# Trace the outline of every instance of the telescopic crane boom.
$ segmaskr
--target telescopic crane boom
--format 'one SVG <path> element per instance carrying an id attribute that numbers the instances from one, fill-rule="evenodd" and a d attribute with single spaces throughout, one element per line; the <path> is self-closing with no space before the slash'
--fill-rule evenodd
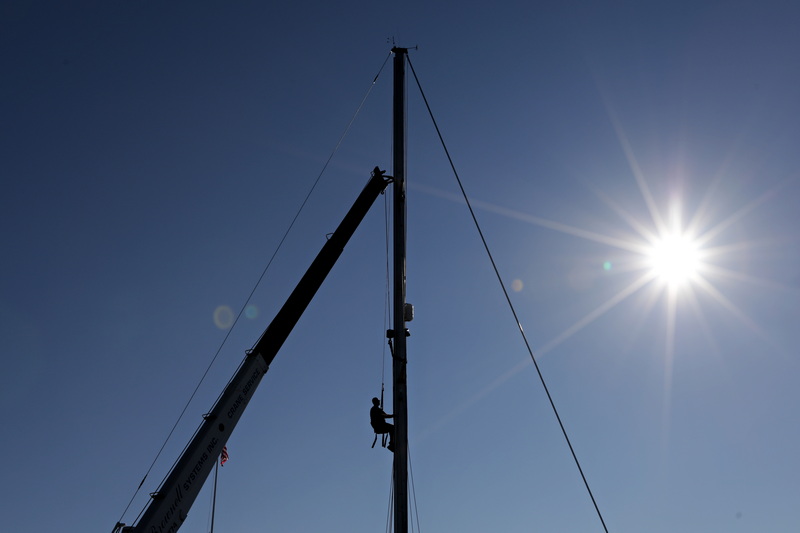
<path id="1" fill-rule="evenodd" d="M 345 246 L 374 202 L 392 180 L 376 166 L 370 179 L 336 230 L 327 241 L 281 309 L 259 339 L 254 348 L 248 352 L 242 364 L 198 429 L 157 491 L 151 494 L 152 498 L 138 522 L 132 526 L 117 525 L 115 530 L 124 533 L 174 533 L 178 531 L 233 430 L 274 358 L 341 254 Z"/>

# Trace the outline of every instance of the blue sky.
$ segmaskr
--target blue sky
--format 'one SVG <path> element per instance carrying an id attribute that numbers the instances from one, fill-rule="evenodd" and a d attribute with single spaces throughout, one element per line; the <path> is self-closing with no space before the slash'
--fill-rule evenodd
<path id="1" fill-rule="evenodd" d="M 9 531 L 111 531 L 227 332 L 213 320 L 221 305 L 239 311 L 389 52 L 391 38 L 414 49 L 410 55 L 608 527 L 614 533 L 798 531 L 798 376 L 800 141 L 798 6 L 791 2 L 428 2 L 164 3 L 130 2 L 15 2 L 0 7 L 1 209 L 0 339 L 4 366 L 0 395 L 8 413 L 2 435 L 8 451 L 2 477 L 0 518 Z M 410 451 L 422 531 L 586 532 L 602 531 L 416 90 L 409 85 L 409 202 L 408 299 L 417 309 L 409 345 Z M 385 350 L 385 210 L 380 198 L 275 361 L 228 445 L 231 458 L 219 475 L 217 531 L 374 531 L 386 524 L 392 455 L 374 448 L 367 415 L 371 397 L 379 394 Z M 224 385 L 358 194 L 373 166 L 391 167 L 391 69 L 387 66 L 253 298 L 136 499 L 124 521 L 132 522 Z M 660 220 L 694 231 L 703 263 L 698 278 L 671 291 L 656 279 L 645 282 L 641 246 Z M 206 488 L 181 531 L 207 531 L 211 496 Z"/>

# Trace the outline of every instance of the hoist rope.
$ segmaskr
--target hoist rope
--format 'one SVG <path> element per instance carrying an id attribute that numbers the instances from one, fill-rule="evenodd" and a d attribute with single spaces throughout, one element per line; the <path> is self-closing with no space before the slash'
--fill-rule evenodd
<path id="1" fill-rule="evenodd" d="M 215 518 L 216 502 L 218 483 L 219 459 L 215 459 L 214 479 L 211 511 L 210 528 L 209 533 L 214 533 Z"/>
<path id="2" fill-rule="evenodd" d="M 522 326 L 499 271 L 477 219 L 474 211 L 459 176 L 434 116 L 409 57 L 405 56 L 409 65 L 427 110 L 467 206 L 482 243 L 512 314 L 524 343 L 537 372 L 539 378 L 573 458 L 605 533 L 609 533 L 601 512 L 595 499 L 568 435 L 548 388 L 533 351 Z"/>
<path id="3" fill-rule="evenodd" d="M 312 185 L 310 189 L 267 263 L 223 339 L 175 422 L 147 470 L 144 476 L 125 508 L 118 522 L 120 524 L 131 506 L 139 491 L 161 455 L 216 360 L 220 354 L 227 341 L 246 309 L 256 291 L 299 217 L 333 158 L 338 151 L 369 96 L 392 53 L 390 52 L 385 59 L 366 92 L 335 146 Z M 177 458 L 159 485 L 159 487 L 163 484 L 166 477 L 180 458 Z M 135 520 L 138 520 L 148 505 L 146 504 Z M 216 400 L 222 396 L 222 391 Z"/>

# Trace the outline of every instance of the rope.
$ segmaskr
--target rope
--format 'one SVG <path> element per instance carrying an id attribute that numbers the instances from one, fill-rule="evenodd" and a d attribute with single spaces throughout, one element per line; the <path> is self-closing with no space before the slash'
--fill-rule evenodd
<path id="1" fill-rule="evenodd" d="M 390 233 L 389 208 L 387 195 L 384 195 L 385 231 L 385 245 L 386 273 L 385 277 L 386 283 L 385 288 L 386 288 L 384 312 L 384 325 L 382 335 L 382 341 L 388 328 L 389 320 L 389 315 L 391 307 L 391 289 L 390 270 L 389 251 Z M 381 402 L 381 406 L 383 406 L 383 391 L 385 380 L 386 344 L 382 343 L 383 350 L 382 353 L 381 386 L 382 391 Z"/>
<path id="2" fill-rule="evenodd" d="M 537 373 L 573 458 L 605 533 L 609 532 L 587 480 L 549 390 L 532 349 L 528 340 L 498 269 L 470 202 L 445 143 L 439 128 L 412 64 L 407 55 L 407 60 L 428 112 L 450 165 L 486 252 L 517 326 Z"/>
<path id="3" fill-rule="evenodd" d="M 205 379 L 214 363 L 220 354 L 233 330 L 236 326 L 285 241 L 334 156 L 336 154 L 369 96 L 392 53 L 390 52 L 385 59 L 366 92 L 355 112 L 351 118 L 295 215 L 255 284 L 238 313 L 185 405 L 179 415 L 141 481 L 125 508 L 117 523 L 121 525 L 122 521 L 148 476 L 154 467 Z M 135 520 L 138 520 L 148 505 L 146 504 Z M 159 485 L 164 483 L 169 470 Z M 173 464 L 171 469 L 177 464 L 178 458 Z M 216 401 L 223 395 L 221 391 Z"/>

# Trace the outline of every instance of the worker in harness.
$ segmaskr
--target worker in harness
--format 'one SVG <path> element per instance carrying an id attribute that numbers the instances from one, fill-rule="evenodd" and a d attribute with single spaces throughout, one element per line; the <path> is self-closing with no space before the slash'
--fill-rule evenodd
<path id="1" fill-rule="evenodd" d="M 372 400 L 373 405 L 370 410 L 370 422 L 373 429 L 376 434 L 389 434 L 389 444 L 386 446 L 389 451 L 394 451 L 393 443 L 394 429 L 394 425 L 387 423 L 385 419 L 393 418 L 393 415 L 385 413 L 381 407 L 381 402 L 376 396 Z"/>

